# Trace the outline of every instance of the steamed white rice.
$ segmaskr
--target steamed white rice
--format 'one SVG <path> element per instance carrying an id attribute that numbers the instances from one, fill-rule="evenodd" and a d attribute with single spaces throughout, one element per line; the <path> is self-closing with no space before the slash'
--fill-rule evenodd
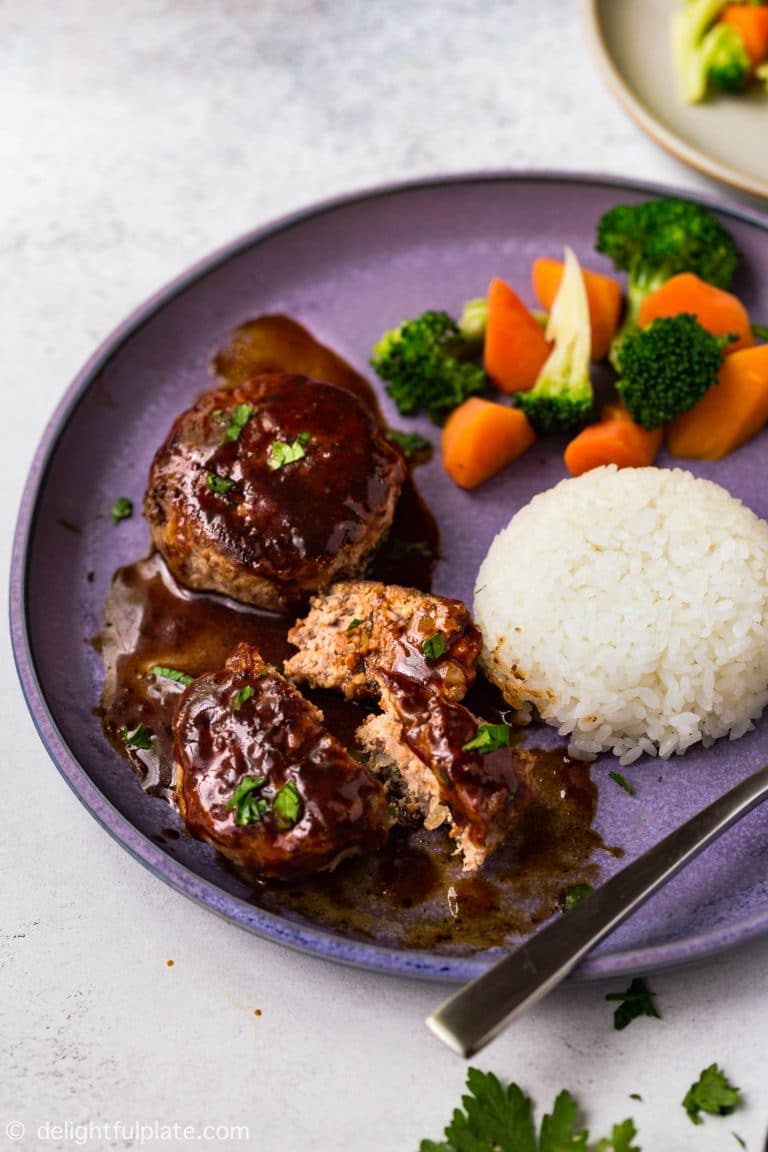
<path id="1" fill-rule="evenodd" d="M 538 715 L 570 739 L 569 754 L 587 759 L 609 749 L 626 765 L 645 753 L 666 758 L 699 742 L 706 746 L 725 734 L 735 740 L 751 729 L 768 701 L 768 525 L 721 487 L 682 470 L 598 468 L 535 496 L 495 538 L 477 576 L 474 613 L 484 635 L 483 666 L 514 708 Z"/>

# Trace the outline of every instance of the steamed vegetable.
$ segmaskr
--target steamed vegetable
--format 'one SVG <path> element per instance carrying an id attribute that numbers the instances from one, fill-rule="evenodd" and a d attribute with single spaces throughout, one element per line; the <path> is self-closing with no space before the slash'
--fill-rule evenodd
<path id="1" fill-rule="evenodd" d="M 740 36 L 753 69 L 768 59 L 768 7 L 751 3 L 726 4 L 720 17 L 720 22 L 735 29 Z"/>
<path id="2" fill-rule="evenodd" d="M 483 342 L 487 325 L 488 303 L 486 298 L 482 297 L 469 300 L 464 305 L 458 321 L 458 327 L 461 335 L 468 344 L 480 346 Z"/>
<path id="3" fill-rule="evenodd" d="M 570 248 L 566 248 L 564 274 L 550 313 L 546 333 L 547 338 L 554 341 L 553 349 L 541 370 L 532 389 L 518 394 L 517 403 L 538 433 L 571 432 L 587 423 L 593 402 L 593 391 L 589 373 L 591 334 L 587 296 L 578 260 Z"/>
<path id="4" fill-rule="evenodd" d="M 621 315 L 622 301 L 621 287 L 615 279 L 582 268 L 589 311 L 591 334 L 591 358 L 596 361 L 605 358 L 618 328 Z M 533 290 L 540 305 L 548 312 L 551 308 L 560 286 L 564 269 L 563 262 L 552 259 L 540 258 L 533 261 L 532 274 Z"/>
<path id="5" fill-rule="evenodd" d="M 565 464 L 571 475 L 578 476 L 596 467 L 613 464 L 619 468 L 648 466 L 654 463 L 663 442 L 663 429 L 647 430 L 633 421 L 626 410 L 614 405 L 604 411 L 600 421 L 583 429 L 567 446 L 564 455 Z"/>
<path id="6" fill-rule="evenodd" d="M 442 457 L 446 473 L 461 487 L 472 488 L 484 482 L 528 449 L 535 441 L 535 434 L 524 414 L 520 410 L 472 396 L 450 414 L 443 429 L 442 438 Z"/>
<path id="7" fill-rule="evenodd" d="M 446 312 L 432 310 L 406 322 L 385 334 L 372 349 L 371 364 L 384 382 L 400 413 L 406 415 L 425 407 L 434 423 L 440 423 L 448 412 L 460 404 L 469 396 L 483 390 L 487 383 L 483 369 L 469 358 L 475 351 L 471 343 L 461 333 L 457 324 Z"/>
<path id="8" fill-rule="evenodd" d="M 484 357 L 485 370 L 497 388 L 504 393 L 514 393 L 532 388 L 551 351 L 551 345 L 540 325 L 517 294 L 502 279 L 494 278 L 489 287 L 487 301 L 487 322 L 485 334 Z"/>
<path id="9" fill-rule="evenodd" d="M 681 273 L 671 279 L 644 299 L 638 310 L 638 324 L 642 329 L 656 319 L 686 313 L 693 315 L 707 332 L 715 336 L 730 336 L 735 337 L 725 350 L 727 354 L 754 344 L 754 337 L 747 312 L 742 303 L 732 294 L 705 282 L 693 273 Z"/>
<path id="10" fill-rule="evenodd" d="M 674 198 L 663 198 L 632 205 L 617 205 L 602 216 L 598 223 L 596 249 L 611 259 L 617 269 L 628 273 L 627 307 L 624 319 L 611 347 L 611 362 L 617 367 L 622 340 L 636 327 L 639 308 L 644 298 L 674 276 L 683 272 L 695 273 L 699 278 L 722 289 L 729 289 L 738 261 L 738 253 L 731 236 L 708 209 L 691 202 Z"/>
<path id="11" fill-rule="evenodd" d="M 689 313 L 655 319 L 647 328 L 635 330 L 628 334 L 621 348 L 619 362 L 620 379 L 617 383 L 617 391 L 633 419 L 647 429 L 655 428 L 692 407 L 716 381 L 723 359 L 723 351 L 728 339 L 711 336 Z"/>
<path id="12" fill-rule="evenodd" d="M 725 359 L 714 385 L 694 406 L 667 425 L 667 449 L 675 457 L 709 460 L 718 460 L 756 435 L 768 421 L 768 343 L 735 352 Z"/>
<path id="13" fill-rule="evenodd" d="M 750 62 L 743 41 L 734 27 L 717 23 L 728 0 L 688 0 L 674 11 L 671 24 L 673 57 L 681 99 L 688 104 L 702 101 L 710 91 L 739 91 L 745 88 L 749 80 Z"/>

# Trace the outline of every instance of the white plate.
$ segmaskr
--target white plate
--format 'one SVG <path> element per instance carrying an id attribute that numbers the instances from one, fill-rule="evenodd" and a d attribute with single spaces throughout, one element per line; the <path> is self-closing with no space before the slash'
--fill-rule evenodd
<path id="1" fill-rule="evenodd" d="M 732 186 L 762 197 L 768 197 L 768 93 L 759 90 L 740 96 L 721 96 L 693 106 L 684 104 L 678 94 L 670 47 L 670 18 L 682 0 L 585 0 L 584 7 L 590 42 L 609 88 L 637 123 L 654 140 L 685 163 Z"/>

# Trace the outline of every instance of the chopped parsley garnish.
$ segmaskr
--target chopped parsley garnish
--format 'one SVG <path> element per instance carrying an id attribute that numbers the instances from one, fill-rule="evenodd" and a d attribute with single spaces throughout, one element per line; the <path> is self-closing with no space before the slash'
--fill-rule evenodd
<path id="1" fill-rule="evenodd" d="M 347 626 L 346 629 L 347 632 L 354 630 L 359 627 L 363 624 L 362 620 L 357 618 L 353 618 Z"/>
<path id="2" fill-rule="evenodd" d="M 307 432 L 301 432 L 292 443 L 276 440 L 270 446 L 267 464 L 270 470 L 277 470 L 288 464 L 296 462 L 306 456 L 305 448 L 311 438 L 311 434 Z"/>
<path id="3" fill-rule="evenodd" d="M 124 740 L 127 747 L 138 749 L 148 749 L 152 746 L 153 732 L 140 722 L 133 730 L 129 731 L 124 728 L 122 731 Z"/>
<path id="4" fill-rule="evenodd" d="M 274 815 L 279 825 L 285 828 L 293 827 L 299 820 L 302 805 L 300 796 L 294 781 L 290 779 L 277 793 L 274 799 L 273 806 Z"/>
<path id="5" fill-rule="evenodd" d="M 192 683 L 193 677 L 178 670 L 171 667 L 156 665 L 150 669 L 152 675 L 164 679 L 176 682 L 186 686 Z"/>
<path id="6" fill-rule="evenodd" d="M 409 433 L 391 429 L 386 432 L 386 438 L 398 446 L 406 457 L 410 457 L 432 450 L 432 444 L 429 440 L 417 433 Z"/>
<path id="7" fill-rule="evenodd" d="M 243 429 L 248 422 L 253 412 L 253 406 L 246 403 L 242 403 L 237 405 L 231 413 L 230 422 L 225 433 L 225 439 L 228 441 L 237 441 Z"/>
<path id="8" fill-rule="evenodd" d="M 396 537 L 392 537 L 388 544 L 388 549 L 393 558 L 398 559 L 414 556 L 433 556 L 433 550 L 426 541 L 409 541 Z"/>
<path id="9" fill-rule="evenodd" d="M 635 1100 L 639 1102 L 643 1102 L 643 1097 L 638 1093 L 634 1092 L 629 1094 L 629 1098 Z"/>
<path id="10" fill-rule="evenodd" d="M 468 751 L 477 750 L 483 755 L 509 745 L 510 737 L 510 727 L 506 724 L 479 724 L 475 737 L 463 746 L 463 750 Z"/>
<path id="11" fill-rule="evenodd" d="M 233 486 L 233 481 L 213 473 L 208 472 L 206 476 L 206 483 L 209 490 L 216 494 L 226 494 Z"/>
<path id="12" fill-rule="evenodd" d="M 540 1127 L 534 1122 L 532 1101 L 517 1084 L 512 1083 L 505 1089 L 495 1075 L 470 1067 L 467 1076 L 467 1093 L 462 1098 L 463 1110 L 457 1108 L 445 1130 L 443 1141 L 421 1140 L 420 1152 L 539 1152 L 641 1152 L 634 1142 L 637 1131 L 633 1120 L 627 1119 L 613 1127 L 610 1136 L 591 1144 L 589 1134 L 579 1124 L 579 1105 L 569 1092 L 561 1091 L 554 1102 L 551 1113 L 542 1118 Z"/>
<path id="13" fill-rule="evenodd" d="M 564 911 L 569 912 L 579 905 L 584 899 L 592 893 L 593 887 L 588 884 L 578 884 L 566 888 L 564 894 Z"/>
<path id="14" fill-rule="evenodd" d="M 421 650 L 428 662 L 436 661 L 447 651 L 447 643 L 445 634 L 438 632 L 424 639 L 421 645 Z"/>
<path id="15" fill-rule="evenodd" d="M 697 1125 L 702 1123 L 701 1112 L 722 1116 L 731 1114 L 741 1101 L 741 1090 L 731 1084 L 716 1063 L 704 1069 L 695 1083 L 691 1086 L 682 1103 L 685 1110 L 692 1122 Z"/>
<path id="16" fill-rule="evenodd" d="M 254 823 L 260 822 L 269 808 L 269 802 L 257 794 L 266 782 L 266 776 L 244 776 L 237 786 L 227 806 L 227 811 L 235 809 L 235 823 L 240 826 L 244 826 Z"/>
<path id="17" fill-rule="evenodd" d="M 623 775 L 617 771 L 610 771 L 608 774 L 611 779 L 615 782 L 626 792 L 631 796 L 635 796 L 635 791 L 633 787 Z"/>
<path id="18" fill-rule="evenodd" d="M 231 704 L 233 711 L 238 711 L 241 705 L 254 696 L 254 688 L 250 685 L 245 685 L 232 695 Z"/>
<path id="19" fill-rule="evenodd" d="M 742 1149 L 746 1149 L 747 1147 L 746 1143 L 742 1137 L 734 1131 L 732 1131 L 731 1134 Z"/>
<path id="20" fill-rule="evenodd" d="M 125 497 L 120 497 L 114 503 L 111 510 L 112 521 L 116 524 L 123 520 L 131 517 L 133 513 L 133 502 L 129 499 Z"/>
<path id="21" fill-rule="evenodd" d="M 622 993 L 613 993 L 605 995 L 606 1000 L 620 1002 L 614 1013 L 614 1026 L 616 1030 L 623 1030 L 636 1018 L 644 1016 L 661 1019 L 661 1015 L 653 1002 L 653 994 L 643 978 L 634 978 L 629 987 Z"/>

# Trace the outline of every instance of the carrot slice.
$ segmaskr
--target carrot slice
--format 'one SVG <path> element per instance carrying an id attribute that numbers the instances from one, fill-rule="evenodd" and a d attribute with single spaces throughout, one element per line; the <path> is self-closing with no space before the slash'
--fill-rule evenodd
<path id="1" fill-rule="evenodd" d="M 590 316 L 591 332 L 591 359 L 600 360 L 606 357 L 619 325 L 622 303 L 621 288 L 619 282 L 608 276 L 582 269 Z M 554 259 L 538 258 L 532 264 L 532 282 L 535 295 L 542 308 L 549 311 L 559 288 L 563 273 L 563 262 Z"/>
<path id="2" fill-rule="evenodd" d="M 488 290 L 488 308 L 484 350 L 484 368 L 498 390 L 507 393 L 529 390 L 534 384 L 551 351 L 551 346 L 538 322 L 516 293 L 501 279 L 493 278 Z"/>
<path id="3" fill-rule="evenodd" d="M 617 415 L 586 427 L 567 445 L 564 455 L 565 464 L 571 475 L 578 476 L 592 469 L 603 465 L 614 464 L 619 468 L 649 466 L 653 463 L 661 447 L 663 436 L 663 429 L 646 430 L 632 420 L 623 410 Z"/>
<path id="4" fill-rule="evenodd" d="M 449 415 L 442 432 L 442 460 L 447 473 L 455 483 L 464 488 L 474 488 L 488 479 L 528 449 L 535 441 L 535 434 L 523 411 L 472 396 Z"/>
<path id="5" fill-rule="evenodd" d="M 725 7 L 722 11 L 720 21 L 735 28 L 741 37 L 753 68 L 768 59 L 768 8 L 745 4 L 733 4 Z"/>
<path id="6" fill-rule="evenodd" d="M 719 373 L 717 381 L 701 400 L 667 425 L 667 446 L 672 456 L 708 460 L 718 460 L 756 435 L 768 421 L 768 343 L 738 351 L 725 359 Z"/>
<path id="7" fill-rule="evenodd" d="M 692 314 L 707 331 L 716 336 L 736 335 L 737 340 L 728 345 L 725 351 L 727 355 L 755 344 L 748 315 L 742 303 L 733 295 L 704 281 L 693 273 L 682 273 L 672 277 L 643 300 L 638 310 L 638 325 L 643 328 L 659 317 L 668 317 L 682 313 Z"/>

